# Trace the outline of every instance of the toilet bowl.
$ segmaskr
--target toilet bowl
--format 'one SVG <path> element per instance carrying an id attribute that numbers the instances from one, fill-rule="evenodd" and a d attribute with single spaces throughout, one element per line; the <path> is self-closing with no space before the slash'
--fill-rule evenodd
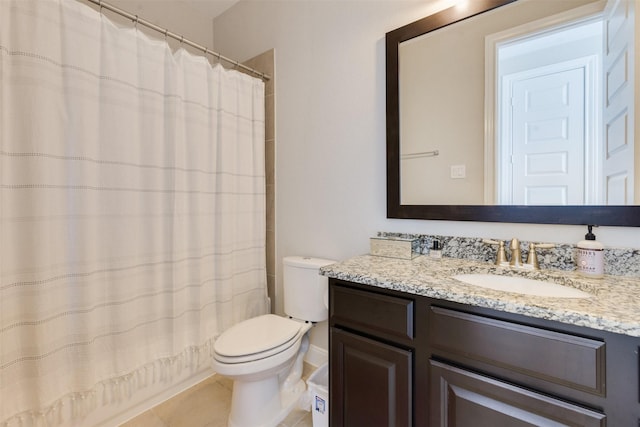
<path id="1" fill-rule="evenodd" d="M 267 314 L 246 320 L 233 326 L 221 334 L 214 344 L 212 366 L 216 373 L 233 379 L 232 403 L 228 423 L 229 427 L 272 427 L 281 422 L 298 403 L 307 386 L 301 378 L 304 357 L 309 347 L 308 334 L 314 322 L 326 320 L 328 313 L 324 302 L 327 291 L 327 279 L 319 275 L 319 268 L 335 261 L 305 257 L 287 257 L 283 259 L 284 269 L 284 289 L 285 311 L 290 317 Z"/>
<path id="2" fill-rule="evenodd" d="M 233 427 L 261 427 L 274 426 L 284 419 L 295 406 L 299 398 L 306 388 L 301 378 L 303 358 L 308 346 L 307 332 L 311 329 L 312 324 L 268 314 L 239 323 L 230 329 L 218 339 L 214 348 L 213 369 L 219 374 L 234 380 L 231 409 L 228 426 Z M 298 369 L 292 369 L 296 363 L 300 365 Z"/>

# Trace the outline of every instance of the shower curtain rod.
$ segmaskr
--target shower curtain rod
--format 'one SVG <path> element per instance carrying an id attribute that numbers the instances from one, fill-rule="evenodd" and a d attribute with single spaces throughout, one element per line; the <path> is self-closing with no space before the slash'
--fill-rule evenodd
<path id="1" fill-rule="evenodd" d="M 101 0 L 85 0 L 100 7 L 101 14 L 103 8 L 111 11 L 133 21 L 135 25 L 139 24 L 156 31 L 162 34 L 166 37 L 170 37 L 178 41 L 182 44 L 185 44 L 202 51 L 205 55 L 209 54 L 218 59 L 232 64 L 237 67 L 254 74 L 267 81 L 272 78 L 267 74 L 242 64 L 235 60 L 230 59 L 199 44 L 187 39 L 182 36 L 154 24 L 141 18 L 137 15 L 132 14 Z"/>

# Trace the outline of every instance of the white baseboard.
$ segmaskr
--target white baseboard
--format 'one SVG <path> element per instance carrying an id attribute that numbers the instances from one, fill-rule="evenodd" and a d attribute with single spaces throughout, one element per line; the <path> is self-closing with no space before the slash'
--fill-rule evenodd
<path id="1" fill-rule="evenodd" d="M 318 367 L 322 365 L 328 361 L 328 351 L 322 348 L 312 344 L 309 349 L 305 356 L 304 361 L 316 367 Z"/>

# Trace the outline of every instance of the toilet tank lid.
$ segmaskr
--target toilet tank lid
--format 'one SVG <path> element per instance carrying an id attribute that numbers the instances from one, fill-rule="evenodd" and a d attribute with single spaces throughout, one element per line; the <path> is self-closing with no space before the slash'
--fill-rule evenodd
<path id="1" fill-rule="evenodd" d="M 338 261 L 319 258 L 310 257 L 302 256 L 288 256 L 283 258 L 283 264 L 286 265 L 304 268 L 314 269 L 318 269 L 324 266 L 336 263 Z"/>

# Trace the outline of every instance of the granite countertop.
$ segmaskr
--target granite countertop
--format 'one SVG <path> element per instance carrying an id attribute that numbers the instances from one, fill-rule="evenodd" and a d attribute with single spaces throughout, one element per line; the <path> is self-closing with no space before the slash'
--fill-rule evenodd
<path id="1" fill-rule="evenodd" d="M 496 266 L 490 263 L 451 258 L 434 259 L 424 255 L 408 260 L 363 255 L 321 268 L 321 274 L 327 277 L 444 300 L 555 321 L 632 336 L 640 337 L 640 278 L 634 277 L 609 276 L 599 279 L 583 277 L 574 272 L 551 270 L 525 271 Z M 564 298 L 532 296 L 494 290 L 469 285 L 452 278 L 453 274 L 488 273 L 502 275 L 518 275 L 526 278 L 544 280 L 576 288 L 594 295 L 589 298 Z"/>

